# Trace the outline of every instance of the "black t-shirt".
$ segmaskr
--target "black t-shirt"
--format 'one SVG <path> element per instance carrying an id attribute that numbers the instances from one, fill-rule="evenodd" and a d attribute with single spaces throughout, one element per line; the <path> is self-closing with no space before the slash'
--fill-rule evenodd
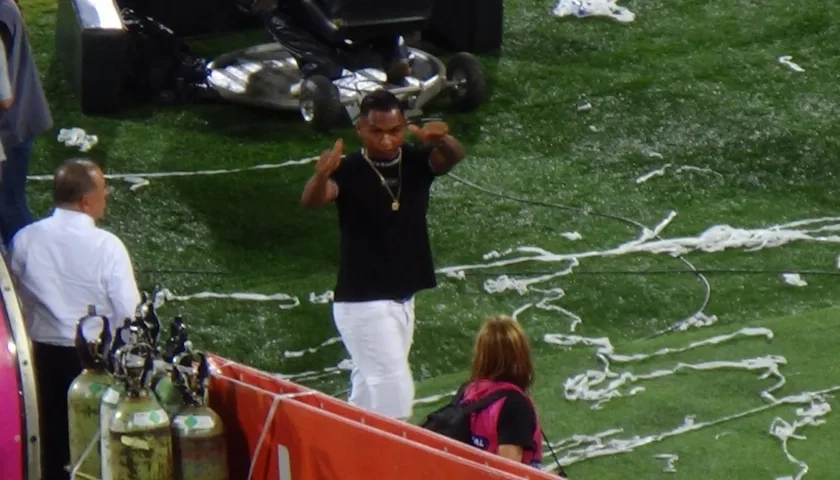
<path id="1" fill-rule="evenodd" d="M 436 281 L 426 219 L 431 185 L 436 176 L 429 163 L 430 147 L 406 143 L 402 149 L 402 173 L 397 162 L 373 162 L 395 197 L 399 191 L 399 210 L 392 210 L 393 198 L 361 151 L 348 154 L 331 177 L 338 187 L 337 207 L 340 232 L 340 245 L 341 261 L 333 299 L 338 302 L 358 302 L 380 300 L 398 300 L 406 298 L 421 290 L 436 287 Z"/>
<path id="2" fill-rule="evenodd" d="M 514 391 L 506 394 L 497 422 L 498 445 L 513 445 L 521 447 L 525 450 L 536 450 L 538 446 L 534 444 L 534 433 L 537 425 L 536 420 L 536 412 L 531 402 L 522 394 Z"/>

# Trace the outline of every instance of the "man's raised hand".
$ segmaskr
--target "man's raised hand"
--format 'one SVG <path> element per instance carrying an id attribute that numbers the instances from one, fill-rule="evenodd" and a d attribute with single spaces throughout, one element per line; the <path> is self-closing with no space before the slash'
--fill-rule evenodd
<path id="1" fill-rule="evenodd" d="M 315 167 L 317 175 L 326 178 L 330 177 L 337 169 L 342 161 L 343 147 L 343 139 L 338 139 L 332 148 L 323 152 L 320 157 Z"/>
<path id="2" fill-rule="evenodd" d="M 433 121 L 424 124 L 422 128 L 415 125 L 409 125 L 408 128 L 410 132 L 424 142 L 434 144 L 442 141 L 449 133 L 449 128 L 447 124 L 441 121 Z"/>

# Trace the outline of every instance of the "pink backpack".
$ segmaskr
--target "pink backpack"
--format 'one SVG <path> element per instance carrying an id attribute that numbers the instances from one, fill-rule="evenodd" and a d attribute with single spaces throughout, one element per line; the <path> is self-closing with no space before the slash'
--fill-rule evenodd
<path id="1" fill-rule="evenodd" d="M 469 405 L 491 396 L 495 397 L 501 393 L 501 398 L 496 399 L 483 409 L 470 414 L 471 444 L 477 447 L 494 454 L 498 453 L 498 447 L 497 424 L 501 410 L 507 397 L 503 392 L 517 392 L 530 399 L 519 387 L 511 383 L 484 380 L 466 384 L 459 402 L 463 406 Z M 536 427 L 533 433 L 533 443 L 531 447 L 524 449 L 522 463 L 539 467 L 542 457 L 542 431 L 537 417 L 536 422 Z M 536 409 L 533 413 L 536 417 Z"/>

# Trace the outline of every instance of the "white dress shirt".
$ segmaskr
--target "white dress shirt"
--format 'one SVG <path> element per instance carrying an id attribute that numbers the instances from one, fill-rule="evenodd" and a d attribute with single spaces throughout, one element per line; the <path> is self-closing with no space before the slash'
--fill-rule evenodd
<path id="1" fill-rule="evenodd" d="M 89 305 L 94 305 L 98 314 L 108 317 L 113 332 L 127 318 L 132 318 L 141 300 L 130 257 L 123 243 L 117 236 L 96 226 L 92 217 L 80 212 L 56 208 L 52 215 L 27 226 L 15 235 L 11 250 L 11 267 L 31 341 L 60 346 L 70 346 L 74 344 L 76 325 L 79 319 L 87 315 Z"/>

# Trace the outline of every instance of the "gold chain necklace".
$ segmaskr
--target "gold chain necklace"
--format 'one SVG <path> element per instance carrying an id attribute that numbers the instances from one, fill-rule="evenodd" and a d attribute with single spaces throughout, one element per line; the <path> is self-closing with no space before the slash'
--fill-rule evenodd
<path id="1" fill-rule="evenodd" d="M 398 172 L 398 187 L 396 196 L 387 184 L 387 181 L 380 171 L 376 167 L 373 162 L 368 156 L 367 149 L 363 149 L 362 152 L 363 156 L 380 179 L 382 185 L 391 197 L 393 201 L 391 205 L 392 211 L 398 211 L 400 207 L 400 201 L 402 181 L 402 152 L 401 148 L 397 158 Z"/>

